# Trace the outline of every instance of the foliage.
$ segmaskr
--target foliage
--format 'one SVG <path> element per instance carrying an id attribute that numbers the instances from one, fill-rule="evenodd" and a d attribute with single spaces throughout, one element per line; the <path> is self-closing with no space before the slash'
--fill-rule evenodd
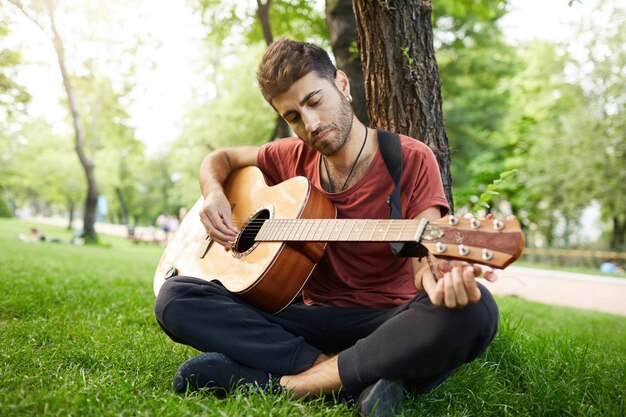
<path id="1" fill-rule="evenodd" d="M 513 48 L 505 43 L 497 21 L 505 14 L 506 0 L 482 0 L 477 2 L 463 2 L 453 1 L 437 2 L 434 9 L 434 30 L 437 58 L 442 84 L 445 124 L 451 150 L 451 168 L 453 179 L 453 193 L 457 207 L 469 206 L 477 189 L 484 189 L 489 181 L 507 169 L 503 164 L 501 145 L 497 137 L 509 107 L 509 93 L 506 87 L 507 80 L 514 76 L 520 66 Z"/>
<path id="2" fill-rule="evenodd" d="M 43 243 L 29 244 L 16 240 L 16 235 L 31 227 L 29 223 L 0 219 L 0 262 L 7 267 L 0 288 L 5 296 L 0 301 L 0 351 L 3 359 L 0 365 L 0 416 L 39 415 L 158 416 L 304 416 L 354 416 L 355 412 L 344 405 L 312 401 L 290 401 L 286 395 L 272 396 L 239 393 L 220 401 L 211 394 L 180 396 L 171 391 L 172 376 L 181 363 L 199 352 L 171 341 L 158 326 L 153 315 L 152 276 L 162 248 L 135 245 L 124 239 L 102 236 L 109 248 Z M 401 416 L 428 415 L 512 415 L 516 416 L 557 415 L 624 415 L 626 324 L 622 317 L 543 305 L 514 298 L 498 298 L 501 314 L 499 333 L 486 354 L 457 371 L 449 380 L 435 390 L 406 398 Z M 66 242 L 71 232 L 43 224 L 42 232 Z"/>
<path id="3" fill-rule="evenodd" d="M 26 104 L 31 100 L 31 96 L 28 92 L 26 88 L 15 81 L 17 69 L 22 60 L 20 52 L 4 47 L 0 49 L 0 117 L 5 120 L 12 118 L 13 114 L 17 112 L 23 113 L 26 109 Z M 6 20 L 2 19 L 2 23 L 0 23 L 0 42 L 7 36 L 9 30 L 6 24 Z M 0 16 L 2 16 L 2 6 L 0 3 Z"/>
<path id="4" fill-rule="evenodd" d="M 217 73 L 216 96 L 207 102 L 202 100 L 189 111 L 181 136 L 170 147 L 163 157 L 164 163 L 170 170 L 179 172 L 181 176 L 176 189 L 176 201 L 181 205 L 191 206 L 200 195 L 197 180 L 197 171 L 203 157 L 210 151 L 220 147 L 242 145 L 260 145 L 267 142 L 274 127 L 276 116 L 274 111 L 265 101 L 257 86 L 254 68 L 255 68 L 265 48 L 261 42 L 255 45 L 243 47 L 231 64 L 225 63 L 216 69 Z"/>
<path id="5" fill-rule="evenodd" d="M 13 217 L 13 213 L 11 209 L 7 203 L 4 197 L 0 196 L 0 217 L 7 218 Z"/>
<path id="6" fill-rule="evenodd" d="M 13 146 L 4 153 L 2 161 L 5 171 L 4 184 L 16 201 L 19 207 L 33 207 L 36 212 L 47 206 L 46 212 L 38 214 L 51 214 L 52 210 L 56 209 L 60 211 L 67 209 L 67 204 L 79 201 L 85 192 L 85 186 L 78 160 L 72 150 L 71 142 L 65 137 L 53 133 L 51 128 L 44 120 L 36 119 L 24 124 L 13 142 Z"/>
<path id="7" fill-rule="evenodd" d="M 249 45 L 264 41 L 263 31 L 256 15 L 257 7 L 257 2 L 249 0 L 245 2 L 235 2 L 224 0 L 189 0 L 190 4 L 201 14 L 203 22 L 207 29 L 207 39 L 209 44 L 217 45 L 226 43 L 245 44 Z M 269 0 L 271 3 L 269 16 L 270 24 L 274 37 L 285 36 L 298 40 L 313 40 L 324 43 L 328 38 L 324 16 L 322 11 L 315 8 L 313 2 L 306 0 Z"/>
<path id="8" fill-rule="evenodd" d="M 500 184 L 502 184 L 504 180 L 512 174 L 518 171 L 516 170 L 510 170 L 500 173 L 498 178 L 492 181 L 492 183 L 488 184 L 485 191 L 481 193 L 473 207 L 470 212 L 474 213 L 486 209 L 490 209 L 491 207 L 490 203 L 492 199 L 500 194 L 498 191 Z"/>

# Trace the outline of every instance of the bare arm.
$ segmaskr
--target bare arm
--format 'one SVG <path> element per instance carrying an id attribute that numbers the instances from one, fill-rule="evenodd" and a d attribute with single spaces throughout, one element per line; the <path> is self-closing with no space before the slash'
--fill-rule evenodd
<path id="1" fill-rule="evenodd" d="M 218 243 L 227 248 L 231 248 L 231 243 L 236 236 L 237 230 L 232 221 L 231 207 L 224 193 L 222 185 L 231 173 L 239 168 L 252 165 L 257 166 L 258 147 L 237 147 L 217 150 L 208 154 L 202 161 L 199 172 L 199 179 L 201 191 L 205 199 L 203 208 L 200 214 L 200 218 L 209 236 Z"/>
<path id="2" fill-rule="evenodd" d="M 439 259 L 431 255 L 420 260 L 413 258 L 414 282 L 417 289 L 426 291 L 432 303 L 436 305 L 444 305 L 449 308 L 461 308 L 470 303 L 478 302 L 482 296 L 475 279 L 483 274 L 481 267 L 458 261 L 450 262 Z M 436 220 L 440 218 L 439 208 L 431 207 L 418 215 L 417 218 L 425 218 L 429 220 Z M 484 277 L 489 280 L 495 280 L 495 276 L 491 270 L 484 272 Z"/>

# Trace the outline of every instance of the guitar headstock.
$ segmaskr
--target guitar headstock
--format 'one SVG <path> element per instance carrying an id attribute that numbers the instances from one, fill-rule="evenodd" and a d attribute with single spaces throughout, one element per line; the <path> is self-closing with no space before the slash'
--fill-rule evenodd
<path id="1" fill-rule="evenodd" d="M 486 265 L 495 268 L 504 268 L 519 258 L 524 248 L 525 238 L 517 219 L 500 220 L 496 219 L 467 219 L 449 216 L 440 220 L 430 221 L 420 241 L 435 257 L 459 260 Z"/>

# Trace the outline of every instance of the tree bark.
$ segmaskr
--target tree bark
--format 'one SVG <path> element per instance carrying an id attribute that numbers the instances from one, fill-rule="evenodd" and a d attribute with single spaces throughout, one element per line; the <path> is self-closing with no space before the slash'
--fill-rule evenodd
<path id="1" fill-rule="evenodd" d="M 351 51 L 351 46 L 357 44 L 357 34 L 356 23 L 354 13 L 352 6 L 352 0 L 327 0 L 325 8 L 326 12 L 326 21 L 333 54 L 335 58 L 338 69 L 346 73 L 350 81 L 350 88 L 353 99 L 352 105 L 355 114 L 364 124 L 369 125 L 369 120 L 365 98 L 365 91 L 363 73 L 361 69 L 361 63 L 359 55 Z"/>
<path id="2" fill-rule="evenodd" d="M 128 224 L 129 219 L 128 208 L 123 195 L 122 191 L 120 187 L 115 187 L 115 191 L 118 199 L 120 203 L 120 219 L 122 224 Z"/>
<path id="3" fill-rule="evenodd" d="M 262 29 L 265 41 L 268 46 L 273 42 L 273 36 L 269 19 L 269 13 L 272 0 L 257 0 L 257 16 L 261 24 Z M 291 133 L 288 125 L 280 115 L 278 115 L 276 120 L 275 127 L 268 141 L 272 141 L 278 138 L 289 137 Z"/>
<path id="4" fill-rule="evenodd" d="M 67 229 L 72 231 L 72 227 L 74 218 L 75 207 L 75 203 L 73 199 L 68 197 L 67 200 L 68 218 L 68 222 Z"/>
<path id="5" fill-rule="evenodd" d="M 53 34 L 53 42 L 67 97 L 74 128 L 75 136 L 75 149 L 85 173 L 88 185 L 83 220 L 83 236 L 88 241 L 97 241 L 97 236 L 95 228 L 97 199 L 99 192 L 94 173 L 95 164 L 87 156 L 84 150 L 85 137 L 84 130 L 80 116 L 69 74 L 66 68 L 63 41 L 57 29 L 54 14 L 54 7 L 51 1 L 47 1 L 48 14 Z"/>
<path id="6" fill-rule="evenodd" d="M 443 121 L 441 86 L 434 50 L 431 18 L 432 8 L 430 0 L 409 0 L 385 1 L 353 0 L 362 70 L 364 75 L 366 100 L 371 125 L 413 137 L 427 144 L 433 151 L 437 159 L 447 200 L 453 211 L 452 186 L 450 170 L 450 151 Z"/>
<path id="7" fill-rule="evenodd" d="M 612 250 L 617 251 L 623 251 L 626 247 L 626 218 L 621 222 L 619 216 L 615 215 L 612 219 L 613 227 L 613 233 L 612 233 L 610 246 Z"/>

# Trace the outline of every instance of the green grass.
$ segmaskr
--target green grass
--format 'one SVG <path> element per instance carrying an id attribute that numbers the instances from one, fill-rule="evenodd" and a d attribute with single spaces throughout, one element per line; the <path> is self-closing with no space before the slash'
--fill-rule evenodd
<path id="1" fill-rule="evenodd" d="M 0 416 L 356 416 L 355 412 L 343 405 L 328 405 L 320 401 L 289 401 L 286 396 L 246 395 L 239 393 L 221 401 L 209 395 L 181 396 L 170 391 L 171 377 L 181 362 L 198 353 L 193 349 L 173 343 L 160 330 L 153 317 L 152 275 L 162 249 L 151 246 L 136 246 L 122 239 L 103 237 L 104 245 L 93 247 L 46 243 L 28 244 L 17 239 L 17 233 L 28 231 L 30 225 L 18 221 L 0 219 L 0 259 L 3 271 L 0 283 Z M 498 298 L 502 316 L 499 333 L 486 354 L 458 371 L 442 386 L 426 394 L 409 396 L 404 404 L 403 416 L 427 415 L 432 416 L 625 416 L 626 318 L 566 308 L 547 306 L 514 298 Z M 48 234 L 69 240 L 69 232 L 51 226 L 41 228 Z"/>

